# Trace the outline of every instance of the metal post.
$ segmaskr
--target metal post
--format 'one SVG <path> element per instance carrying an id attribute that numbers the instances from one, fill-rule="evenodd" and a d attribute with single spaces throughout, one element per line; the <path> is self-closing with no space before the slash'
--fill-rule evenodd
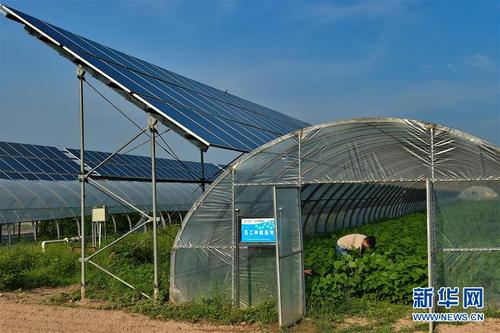
<path id="1" fill-rule="evenodd" d="M 3 242 L 3 224 L 0 223 L 0 244 L 4 243 Z"/>
<path id="2" fill-rule="evenodd" d="M 35 242 L 37 241 L 37 237 L 36 222 L 31 222 L 32 226 L 34 240 Z M 1 235 L 0 237 L 1 239 Z"/>
<path id="3" fill-rule="evenodd" d="M 204 157 L 204 153 L 203 149 L 200 149 L 200 153 L 201 167 L 201 184 L 202 192 L 206 191 L 205 190 L 205 172 Z"/>
<path id="4" fill-rule="evenodd" d="M 103 223 L 99 222 L 97 223 L 96 223 L 98 239 L 98 248 L 102 247 L 101 246 L 102 234 L 102 224 Z"/>
<path id="5" fill-rule="evenodd" d="M 56 233 L 57 237 L 55 238 L 59 239 L 61 238 L 60 235 L 61 237 L 60 232 L 60 228 L 59 221 L 57 220 L 55 221 L 56 225 Z"/>
<path id="6" fill-rule="evenodd" d="M 85 216 L 85 158 L 84 153 L 85 149 L 84 122 L 84 98 L 83 89 L 85 77 L 85 72 L 82 66 L 77 66 L 77 76 L 79 80 L 79 96 L 80 118 L 80 189 L 80 207 L 81 229 L 81 292 L 81 300 L 86 299 L 85 262 L 85 222 L 84 224 Z"/>
<path id="7" fill-rule="evenodd" d="M 95 248 L 97 248 L 97 223 L 95 222 L 91 222 L 92 224 L 92 246 Z"/>
<path id="8" fill-rule="evenodd" d="M 433 265 L 434 263 L 433 238 L 434 217 L 433 204 L 433 196 L 432 183 L 430 179 L 426 179 L 426 199 L 427 221 L 427 240 L 428 278 L 428 287 L 434 287 Z M 434 323 L 431 321 L 429 321 L 429 333 L 432 333 L 434 329 Z M 429 310 L 429 314 L 434 312 L 434 303 L 433 301 L 432 306 Z"/>
<path id="9" fill-rule="evenodd" d="M 21 224 L 19 221 L 18 226 L 18 241 L 20 241 L 21 237 Z"/>
<path id="10" fill-rule="evenodd" d="M 118 233 L 117 232 L 117 226 L 116 222 L 115 217 L 114 215 L 111 216 L 113 223 L 114 234 Z"/>
<path id="11" fill-rule="evenodd" d="M 158 281 L 158 270 L 157 247 L 157 224 L 156 189 L 156 125 L 157 121 L 152 116 L 149 120 L 149 124 L 151 133 L 151 170 L 152 192 L 152 200 L 153 234 L 153 253 L 154 275 L 154 286 L 153 299 L 156 300 L 158 299 L 159 290 Z"/>
<path id="12" fill-rule="evenodd" d="M 8 244 L 11 245 L 12 245 L 11 232 L 11 224 L 8 224 Z"/>
<path id="13" fill-rule="evenodd" d="M 160 214 L 160 218 L 162 225 L 163 228 L 166 228 L 166 223 L 163 215 L 161 211 L 158 213 Z"/>
<path id="14" fill-rule="evenodd" d="M 80 225 L 80 221 L 79 223 L 78 218 L 75 217 L 75 221 L 77 229 L 77 235 L 80 236 L 81 236 Z"/>
<path id="15" fill-rule="evenodd" d="M 128 222 L 129 226 L 129 230 L 132 230 L 132 224 L 130 216 L 128 214 L 126 215 Z"/>
<path id="16" fill-rule="evenodd" d="M 233 253 L 233 268 L 232 273 L 233 295 L 233 304 L 237 309 L 240 304 L 240 286 L 239 275 L 240 277 L 239 268 L 239 243 L 240 239 L 239 232 L 239 215 L 240 211 L 237 207 L 234 211 L 234 215 L 235 219 L 234 218 L 233 237 L 233 244 L 234 248 Z"/>
<path id="17" fill-rule="evenodd" d="M 280 256 L 280 248 L 279 244 L 280 240 L 280 227 L 282 211 L 282 207 L 277 207 L 277 200 L 276 187 L 273 187 L 274 214 L 276 219 L 275 224 L 275 238 L 276 236 L 275 245 L 276 265 L 277 287 L 278 308 L 278 312 L 279 326 L 282 327 L 283 325 L 281 297 L 282 292 L 281 287 L 281 279 Z"/>

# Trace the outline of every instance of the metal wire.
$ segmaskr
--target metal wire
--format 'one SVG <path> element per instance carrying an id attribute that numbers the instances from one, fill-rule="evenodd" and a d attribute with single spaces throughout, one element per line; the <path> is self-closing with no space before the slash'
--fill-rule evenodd
<path id="1" fill-rule="evenodd" d="M 181 161 L 175 152 L 168 144 L 163 138 L 162 135 L 170 131 L 168 127 L 163 133 L 157 133 L 164 145 L 165 145 L 169 148 L 167 149 L 157 142 L 158 146 L 170 156 L 176 160 L 181 163 L 181 164 L 188 174 L 194 178 L 196 178 L 187 167 L 182 160 Z M 89 87 L 101 97 L 117 111 L 138 128 L 142 130 L 142 127 L 138 124 L 130 117 L 117 106 L 108 98 L 101 93 L 98 89 L 88 82 L 84 81 Z M 136 146 L 125 152 L 128 153 L 140 147 L 149 142 L 151 138 L 150 134 L 146 133 L 149 138 L 148 140 Z"/>

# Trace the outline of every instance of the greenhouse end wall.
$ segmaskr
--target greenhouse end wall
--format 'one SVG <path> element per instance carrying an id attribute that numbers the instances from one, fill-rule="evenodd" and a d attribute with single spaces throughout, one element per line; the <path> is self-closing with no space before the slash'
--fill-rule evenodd
<path id="1" fill-rule="evenodd" d="M 309 234 L 329 232 L 370 222 L 381 218 L 398 216 L 426 209 L 426 179 L 435 183 L 436 240 L 435 249 L 436 281 L 442 281 L 451 259 L 442 260 L 440 256 L 452 256 L 446 251 L 439 251 L 441 234 L 446 235 L 449 223 L 454 223 L 445 213 L 445 207 L 453 202 L 460 203 L 468 200 L 456 196 L 464 190 L 446 188 L 441 190 L 441 182 L 448 184 L 485 183 L 495 194 L 499 194 L 498 183 L 500 176 L 500 153 L 497 147 L 471 135 L 442 126 L 413 120 L 390 118 L 371 118 L 344 121 L 314 126 L 286 135 L 263 146 L 237 160 L 228 170 L 215 181 L 193 206 L 184 220 L 172 251 L 171 294 L 172 301 L 187 301 L 209 294 L 212 289 L 222 291 L 226 297 L 239 300 L 236 305 L 253 305 L 265 299 L 277 297 L 276 264 L 271 255 L 272 250 L 249 250 L 241 247 L 237 238 L 238 216 L 273 216 L 273 187 L 294 186 L 301 188 L 302 225 L 305 233 Z M 498 237 L 489 252 L 478 252 L 477 256 L 486 256 L 499 266 L 497 251 L 500 247 Z M 480 224 L 481 214 L 496 214 L 491 211 L 484 211 L 470 221 Z M 462 249 L 460 242 L 446 245 Z M 492 221 L 498 227 L 498 219 Z M 486 245 L 479 242 L 475 247 Z"/>

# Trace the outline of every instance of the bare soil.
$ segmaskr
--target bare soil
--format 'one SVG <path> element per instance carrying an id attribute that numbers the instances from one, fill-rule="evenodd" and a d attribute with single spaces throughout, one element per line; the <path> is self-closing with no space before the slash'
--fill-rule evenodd
<path id="1" fill-rule="evenodd" d="M 472 333 L 470 332 L 477 333 L 500 333 L 500 319 L 496 319 L 490 318 L 492 319 L 487 319 L 483 322 L 479 323 L 471 323 L 463 325 L 445 325 L 441 324 L 437 326 L 436 332 L 439 333 Z"/>
<path id="2" fill-rule="evenodd" d="M 486 318 L 485 322 L 472 323 L 461 325 L 438 324 L 435 329 L 435 333 L 496 333 L 500 333 L 500 319 L 492 318 Z M 414 328 L 417 323 L 406 317 L 399 320 L 393 327 L 396 332 L 403 330 L 406 328 Z M 428 330 L 421 331 L 419 330 L 415 330 L 415 333 L 423 332 L 424 333 Z"/>
<path id="3" fill-rule="evenodd" d="M 171 321 L 154 320 L 142 315 L 129 313 L 122 311 L 97 309 L 97 304 L 90 302 L 81 303 L 76 302 L 68 306 L 59 306 L 44 304 L 42 303 L 59 293 L 72 291 L 73 288 L 39 289 L 28 292 L 0 293 L 0 333 L 41 332 L 82 332 L 104 333 L 117 332 L 121 333 L 132 332 L 177 332 L 195 333 L 216 332 L 258 332 L 257 328 L 250 326 L 223 326 L 207 324 L 199 324 Z"/>
<path id="4" fill-rule="evenodd" d="M 277 331 L 272 327 L 258 327 L 251 325 L 215 325 L 208 323 L 189 323 L 183 322 L 154 320 L 142 315 L 129 313 L 117 310 L 106 310 L 100 309 L 106 304 L 98 301 L 77 302 L 66 304 L 69 306 L 59 306 L 46 304 L 51 298 L 62 293 L 70 293 L 79 287 L 72 286 L 61 288 L 42 288 L 27 292 L 0 293 L 0 333 L 37 332 L 84 332 L 107 333 L 117 332 L 121 333 L 134 332 L 176 332 L 196 333 L 217 332 L 270 332 Z M 485 322 L 460 325 L 451 325 L 441 324 L 437 326 L 436 333 L 500 333 L 500 319 L 487 318 Z M 345 329 L 353 325 L 364 326 L 370 323 L 368 319 L 361 317 L 353 317 L 346 319 L 335 328 L 339 330 Z M 416 323 L 409 318 L 402 318 L 392 327 L 396 332 L 414 327 Z M 306 320 L 296 328 L 303 332 L 316 332 L 315 326 Z"/>

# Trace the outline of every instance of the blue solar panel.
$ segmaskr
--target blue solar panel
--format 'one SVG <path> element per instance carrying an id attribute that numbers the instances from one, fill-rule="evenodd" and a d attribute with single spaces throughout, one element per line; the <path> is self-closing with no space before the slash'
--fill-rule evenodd
<path id="1" fill-rule="evenodd" d="M 185 136 L 196 141 L 204 147 L 213 146 L 234 150 L 248 152 L 280 136 L 310 125 L 306 123 L 228 93 L 177 74 L 150 63 L 95 42 L 3 5 L 0 8 L 11 18 L 21 22 L 41 36 L 44 42 L 58 47 L 62 53 L 75 62 L 81 63 L 97 77 L 107 83 L 112 82 L 114 88 L 128 93 L 135 102 L 139 102 L 143 107 L 160 115 L 170 127 Z"/>
<path id="2" fill-rule="evenodd" d="M 125 154 L 117 154 L 96 170 L 98 176 L 109 179 L 149 180 L 151 177 L 151 161 L 150 157 L 140 156 Z M 157 158 L 156 162 L 157 168 L 157 179 L 160 181 L 191 181 L 198 182 L 201 178 L 201 163 L 198 162 L 180 161 L 162 158 Z M 91 168 L 95 167 L 101 162 L 111 155 L 111 153 L 85 150 L 85 164 Z M 205 163 L 205 179 L 208 181 L 214 180 L 223 168 L 210 163 Z M 80 150 L 68 148 L 67 150 L 76 157 L 80 157 Z"/>
<path id="3" fill-rule="evenodd" d="M 79 161 L 80 151 L 76 149 L 67 149 L 74 157 L 68 156 L 62 151 L 55 147 L 7 142 L 0 142 L 0 179 L 47 180 L 51 181 L 58 180 L 77 180 L 79 172 Z M 124 154 L 118 154 L 97 169 L 95 175 L 108 179 L 151 180 L 151 161 L 149 157 Z M 182 161 L 161 158 L 157 158 L 157 181 L 186 182 L 199 182 L 201 178 L 201 163 L 196 162 Z M 86 166 L 93 168 L 110 155 L 110 153 L 94 151 L 86 151 Z M 205 180 L 210 181 L 214 180 L 222 170 L 221 166 L 205 162 Z"/>
<path id="4" fill-rule="evenodd" d="M 0 142 L 0 178 L 5 179 L 46 180 L 76 180 L 79 169 L 75 161 L 56 148 L 38 145 L 23 144 L 8 142 Z"/>

